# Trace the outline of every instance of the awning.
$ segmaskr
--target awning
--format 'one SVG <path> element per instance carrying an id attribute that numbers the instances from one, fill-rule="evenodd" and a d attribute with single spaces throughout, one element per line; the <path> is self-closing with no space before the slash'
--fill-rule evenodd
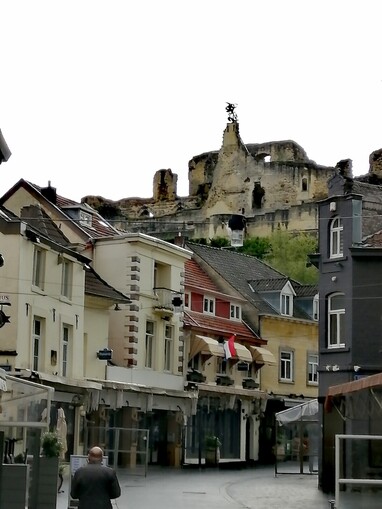
<path id="1" fill-rule="evenodd" d="M 191 339 L 191 344 L 190 348 L 189 359 L 191 359 L 200 353 L 201 354 L 211 356 L 223 357 L 224 355 L 223 345 L 215 339 L 205 336 L 197 335 Z"/>
<path id="2" fill-rule="evenodd" d="M 244 345 L 235 342 L 236 356 L 232 359 L 237 360 L 238 360 L 242 362 L 246 362 L 250 363 L 253 361 L 251 352 Z"/>
<path id="3" fill-rule="evenodd" d="M 259 364 L 272 365 L 276 365 L 276 360 L 273 354 L 268 350 L 264 348 L 260 347 L 253 346 L 249 346 L 250 349 L 252 354 L 252 358 L 251 361 L 253 361 Z"/>

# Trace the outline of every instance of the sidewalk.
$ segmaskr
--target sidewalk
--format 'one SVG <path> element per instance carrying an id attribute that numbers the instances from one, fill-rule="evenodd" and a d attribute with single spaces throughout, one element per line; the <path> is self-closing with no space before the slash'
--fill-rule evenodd
<path id="1" fill-rule="evenodd" d="M 122 491 L 121 497 L 115 501 L 115 508 L 122 509 L 169 509 L 175 508 L 190 509 L 223 509 L 227 508 L 248 509 L 329 509 L 329 497 L 317 489 L 317 475 L 303 475 L 295 474 L 274 476 L 274 467 L 257 467 L 240 470 L 221 470 L 217 469 L 189 470 L 155 467 L 150 467 L 146 477 L 126 475 L 124 471 L 119 471 L 118 475 Z M 64 493 L 58 494 L 57 503 L 57 509 L 68 509 L 68 481 L 66 477 L 63 487 Z"/>

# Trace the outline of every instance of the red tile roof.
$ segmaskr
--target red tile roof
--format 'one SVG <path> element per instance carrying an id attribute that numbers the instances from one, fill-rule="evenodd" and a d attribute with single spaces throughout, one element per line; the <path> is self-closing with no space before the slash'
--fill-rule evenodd
<path id="1" fill-rule="evenodd" d="M 200 333 L 208 333 L 222 336 L 226 339 L 233 334 L 236 334 L 238 340 L 245 340 L 257 345 L 264 344 L 267 342 L 260 338 L 248 327 L 242 322 L 204 314 L 187 310 L 184 313 L 184 326 L 194 329 L 200 329 Z"/>
<path id="2" fill-rule="evenodd" d="M 195 261 L 191 259 L 186 261 L 185 266 L 185 286 L 193 287 L 220 293 L 219 289 L 217 287 L 210 278 Z"/>

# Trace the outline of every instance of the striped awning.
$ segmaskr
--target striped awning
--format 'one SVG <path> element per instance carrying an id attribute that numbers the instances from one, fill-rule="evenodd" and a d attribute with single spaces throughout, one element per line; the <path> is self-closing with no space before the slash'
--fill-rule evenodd
<path id="1" fill-rule="evenodd" d="M 196 335 L 191 338 L 191 343 L 190 348 L 189 359 L 191 359 L 199 353 L 203 355 L 212 356 L 223 357 L 224 355 L 223 345 L 215 339 L 205 336 L 200 335 Z"/>
<path id="2" fill-rule="evenodd" d="M 250 348 L 252 355 L 252 359 L 251 361 L 258 363 L 256 364 L 272 365 L 276 365 L 276 360 L 273 354 L 268 350 L 262 347 L 251 346 L 248 348 Z"/>
<path id="3" fill-rule="evenodd" d="M 253 361 L 251 352 L 244 345 L 235 342 L 236 356 L 232 359 L 238 360 L 242 362 L 246 362 L 250 363 Z"/>

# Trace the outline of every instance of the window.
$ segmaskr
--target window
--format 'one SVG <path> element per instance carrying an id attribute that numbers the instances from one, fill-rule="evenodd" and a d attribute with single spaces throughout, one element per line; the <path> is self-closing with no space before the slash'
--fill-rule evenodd
<path id="1" fill-rule="evenodd" d="M 69 376 L 70 360 L 70 345 L 71 331 L 71 327 L 67 325 L 63 325 L 62 334 L 62 375 L 65 376 Z"/>
<path id="2" fill-rule="evenodd" d="M 184 308 L 189 309 L 191 309 L 191 297 L 189 292 L 186 292 L 184 295 Z"/>
<path id="3" fill-rule="evenodd" d="M 204 306 L 203 308 L 205 313 L 214 314 L 215 302 L 213 298 L 205 297 L 204 298 Z"/>
<path id="4" fill-rule="evenodd" d="M 34 252 L 33 267 L 33 275 L 32 284 L 42 290 L 44 289 L 44 280 L 45 258 L 45 253 L 42 249 L 35 246 Z"/>
<path id="5" fill-rule="evenodd" d="M 72 262 L 69 261 L 64 259 L 62 263 L 62 267 L 61 290 L 61 295 L 69 299 L 71 299 L 72 293 L 72 278 L 73 266 Z"/>
<path id="6" fill-rule="evenodd" d="M 313 299 L 313 320 L 318 321 L 319 319 L 319 294 L 316 294 Z"/>
<path id="7" fill-rule="evenodd" d="M 233 319 L 240 320 L 241 316 L 241 310 L 240 306 L 233 304 L 231 304 L 230 307 L 230 318 Z"/>
<path id="8" fill-rule="evenodd" d="M 283 293 L 281 295 L 281 314 L 287 316 L 292 316 L 293 312 L 293 304 L 292 295 Z"/>
<path id="9" fill-rule="evenodd" d="M 318 382 L 318 354 L 312 354 L 308 353 L 308 384 L 317 384 Z"/>
<path id="10" fill-rule="evenodd" d="M 345 318 L 345 299 L 344 294 L 337 293 L 329 296 L 328 301 L 328 348 L 336 348 L 345 346 L 344 336 Z"/>
<path id="11" fill-rule="evenodd" d="M 165 325 L 164 349 L 164 370 L 167 371 L 172 371 L 173 349 L 173 327 L 169 325 Z"/>
<path id="12" fill-rule="evenodd" d="M 34 371 L 38 371 L 42 369 L 43 355 L 43 339 L 42 335 L 43 331 L 43 321 L 36 317 L 33 321 L 33 355 L 32 368 Z"/>
<path id="13" fill-rule="evenodd" d="M 150 321 L 146 321 L 146 327 L 145 348 L 146 348 L 145 353 L 145 366 L 149 368 L 153 368 L 153 351 L 154 343 L 153 345 L 154 333 L 154 322 Z"/>
<path id="14" fill-rule="evenodd" d="M 221 374 L 227 374 L 227 362 L 225 358 L 221 357 L 217 357 L 217 362 L 216 373 Z"/>
<path id="15" fill-rule="evenodd" d="M 303 179 L 302 177 L 301 186 L 301 190 L 304 192 L 308 190 L 308 181 L 306 177 L 304 177 Z"/>
<path id="16" fill-rule="evenodd" d="M 330 258 L 343 257 L 343 226 L 342 221 L 338 216 L 331 221 L 330 226 Z"/>
<path id="17" fill-rule="evenodd" d="M 188 367 L 193 369 L 196 370 L 200 370 L 202 366 L 202 360 L 201 355 L 199 352 L 198 354 L 192 357 L 188 364 Z"/>
<path id="18" fill-rule="evenodd" d="M 280 380 L 283 381 L 287 381 L 289 382 L 293 381 L 293 352 L 291 351 L 281 351 L 280 354 Z"/>

